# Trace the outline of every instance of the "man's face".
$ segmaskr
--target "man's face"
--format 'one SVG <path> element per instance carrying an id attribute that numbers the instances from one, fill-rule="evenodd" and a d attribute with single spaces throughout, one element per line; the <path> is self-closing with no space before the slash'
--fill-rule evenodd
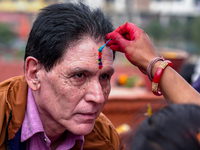
<path id="1" fill-rule="evenodd" d="M 83 41 L 77 45 L 69 49 L 68 50 L 63 60 L 53 68 L 50 72 L 46 72 L 44 68 L 38 73 L 38 77 L 41 85 L 38 91 L 38 99 L 36 99 L 37 106 L 42 120 L 46 124 L 49 120 L 49 125 L 55 126 L 56 124 L 58 129 L 55 128 L 55 130 L 63 129 L 71 132 L 78 135 L 84 135 L 90 133 L 93 128 L 96 119 L 99 115 L 103 108 L 108 98 L 111 89 L 110 84 L 110 79 L 114 71 L 113 64 L 113 54 L 111 50 L 107 47 L 104 48 L 102 52 L 102 58 L 103 68 L 99 71 L 98 60 L 98 48 L 105 42 L 95 43 L 92 39 L 88 38 Z"/>

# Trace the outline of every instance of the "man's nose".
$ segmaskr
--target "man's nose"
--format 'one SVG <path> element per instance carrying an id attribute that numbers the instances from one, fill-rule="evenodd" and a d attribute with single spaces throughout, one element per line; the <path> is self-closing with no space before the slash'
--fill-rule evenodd
<path id="1" fill-rule="evenodd" d="M 88 101 L 92 101 L 96 103 L 104 103 L 105 99 L 104 101 L 104 95 L 102 89 L 102 87 L 99 81 L 94 81 L 90 83 L 87 88 L 88 88 L 87 93 L 85 97 L 85 100 Z"/>

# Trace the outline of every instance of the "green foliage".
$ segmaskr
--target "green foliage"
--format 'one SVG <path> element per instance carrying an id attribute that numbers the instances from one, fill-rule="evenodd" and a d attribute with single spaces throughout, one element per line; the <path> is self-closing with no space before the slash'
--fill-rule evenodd
<path id="1" fill-rule="evenodd" d="M 20 50 L 16 52 L 15 57 L 18 58 L 23 58 L 25 54 L 25 51 L 24 50 Z"/>
<path id="2" fill-rule="evenodd" d="M 7 24 L 0 23 L 0 43 L 2 43 L 4 45 L 8 45 L 16 36 L 12 31 L 10 26 Z"/>
<path id="3" fill-rule="evenodd" d="M 183 40 L 183 37 L 184 25 L 180 23 L 180 22 L 176 17 L 172 17 L 170 20 L 170 24 L 169 25 L 166 29 L 166 34 L 165 36 L 171 39 L 176 40 Z"/>
<path id="4" fill-rule="evenodd" d="M 193 22 L 193 23 L 191 27 L 190 26 L 191 31 L 191 35 L 192 39 L 198 46 L 199 48 L 200 46 L 200 17 L 196 18 Z"/>
<path id="5" fill-rule="evenodd" d="M 150 24 L 145 30 L 147 34 L 151 36 L 154 40 L 158 41 L 162 39 L 164 39 L 162 38 L 166 35 L 164 35 L 165 31 L 161 25 L 158 20 L 152 20 Z"/>
<path id="6" fill-rule="evenodd" d="M 185 44 L 186 46 L 186 50 L 190 52 L 200 53 L 200 51 L 197 49 L 200 49 L 200 17 L 193 17 L 183 18 L 172 16 L 169 23 L 166 27 L 163 27 L 160 23 L 158 19 L 156 20 L 152 20 L 146 29 L 144 27 L 144 29 L 148 35 L 152 38 L 153 38 L 154 43 L 157 47 L 158 43 L 168 43 L 167 47 L 179 48 L 178 45 L 179 41 L 181 44 L 181 42 Z M 186 19 L 185 20 L 185 21 L 182 20 Z"/>

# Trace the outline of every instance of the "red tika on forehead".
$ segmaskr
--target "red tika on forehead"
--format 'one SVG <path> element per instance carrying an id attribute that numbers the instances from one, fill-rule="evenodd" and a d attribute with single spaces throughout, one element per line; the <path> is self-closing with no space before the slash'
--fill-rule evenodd
<path id="1" fill-rule="evenodd" d="M 106 45 L 111 39 L 111 37 L 103 46 L 99 46 L 98 53 L 99 58 L 98 56 L 98 63 L 100 71 L 103 67 L 102 60 L 102 51 L 103 49 Z M 118 33 L 122 28 L 122 27 L 128 23 L 128 21 L 117 31 Z"/>

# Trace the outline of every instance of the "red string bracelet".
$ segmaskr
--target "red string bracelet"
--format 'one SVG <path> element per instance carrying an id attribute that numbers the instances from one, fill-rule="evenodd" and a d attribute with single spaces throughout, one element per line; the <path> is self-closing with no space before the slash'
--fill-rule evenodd
<path id="1" fill-rule="evenodd" d="M 165 68 L 168 66 L 173 67 L 173 65 L 171 61 L 167 60 L 163 61 L 157 69 L 153 79 L 152 86 L 152 92 L 155 93 L 153 94 L 158 96 L 162 95 L 162 94 L 159 88 L 158 87 L 159 82 L 161 77 L 163 73 Z"/>
<path id="2" fill-rule="evenodd" d="M 157 57 L 153 59 L 149 64 L 147 68 L 147 76 L 148 76 L 150 81 L 152 82 L 153 80 L 152 73 L 152 69 L 155 63 L 160 60 L 164 61 L 165 59 L 162 57 Z"/>

